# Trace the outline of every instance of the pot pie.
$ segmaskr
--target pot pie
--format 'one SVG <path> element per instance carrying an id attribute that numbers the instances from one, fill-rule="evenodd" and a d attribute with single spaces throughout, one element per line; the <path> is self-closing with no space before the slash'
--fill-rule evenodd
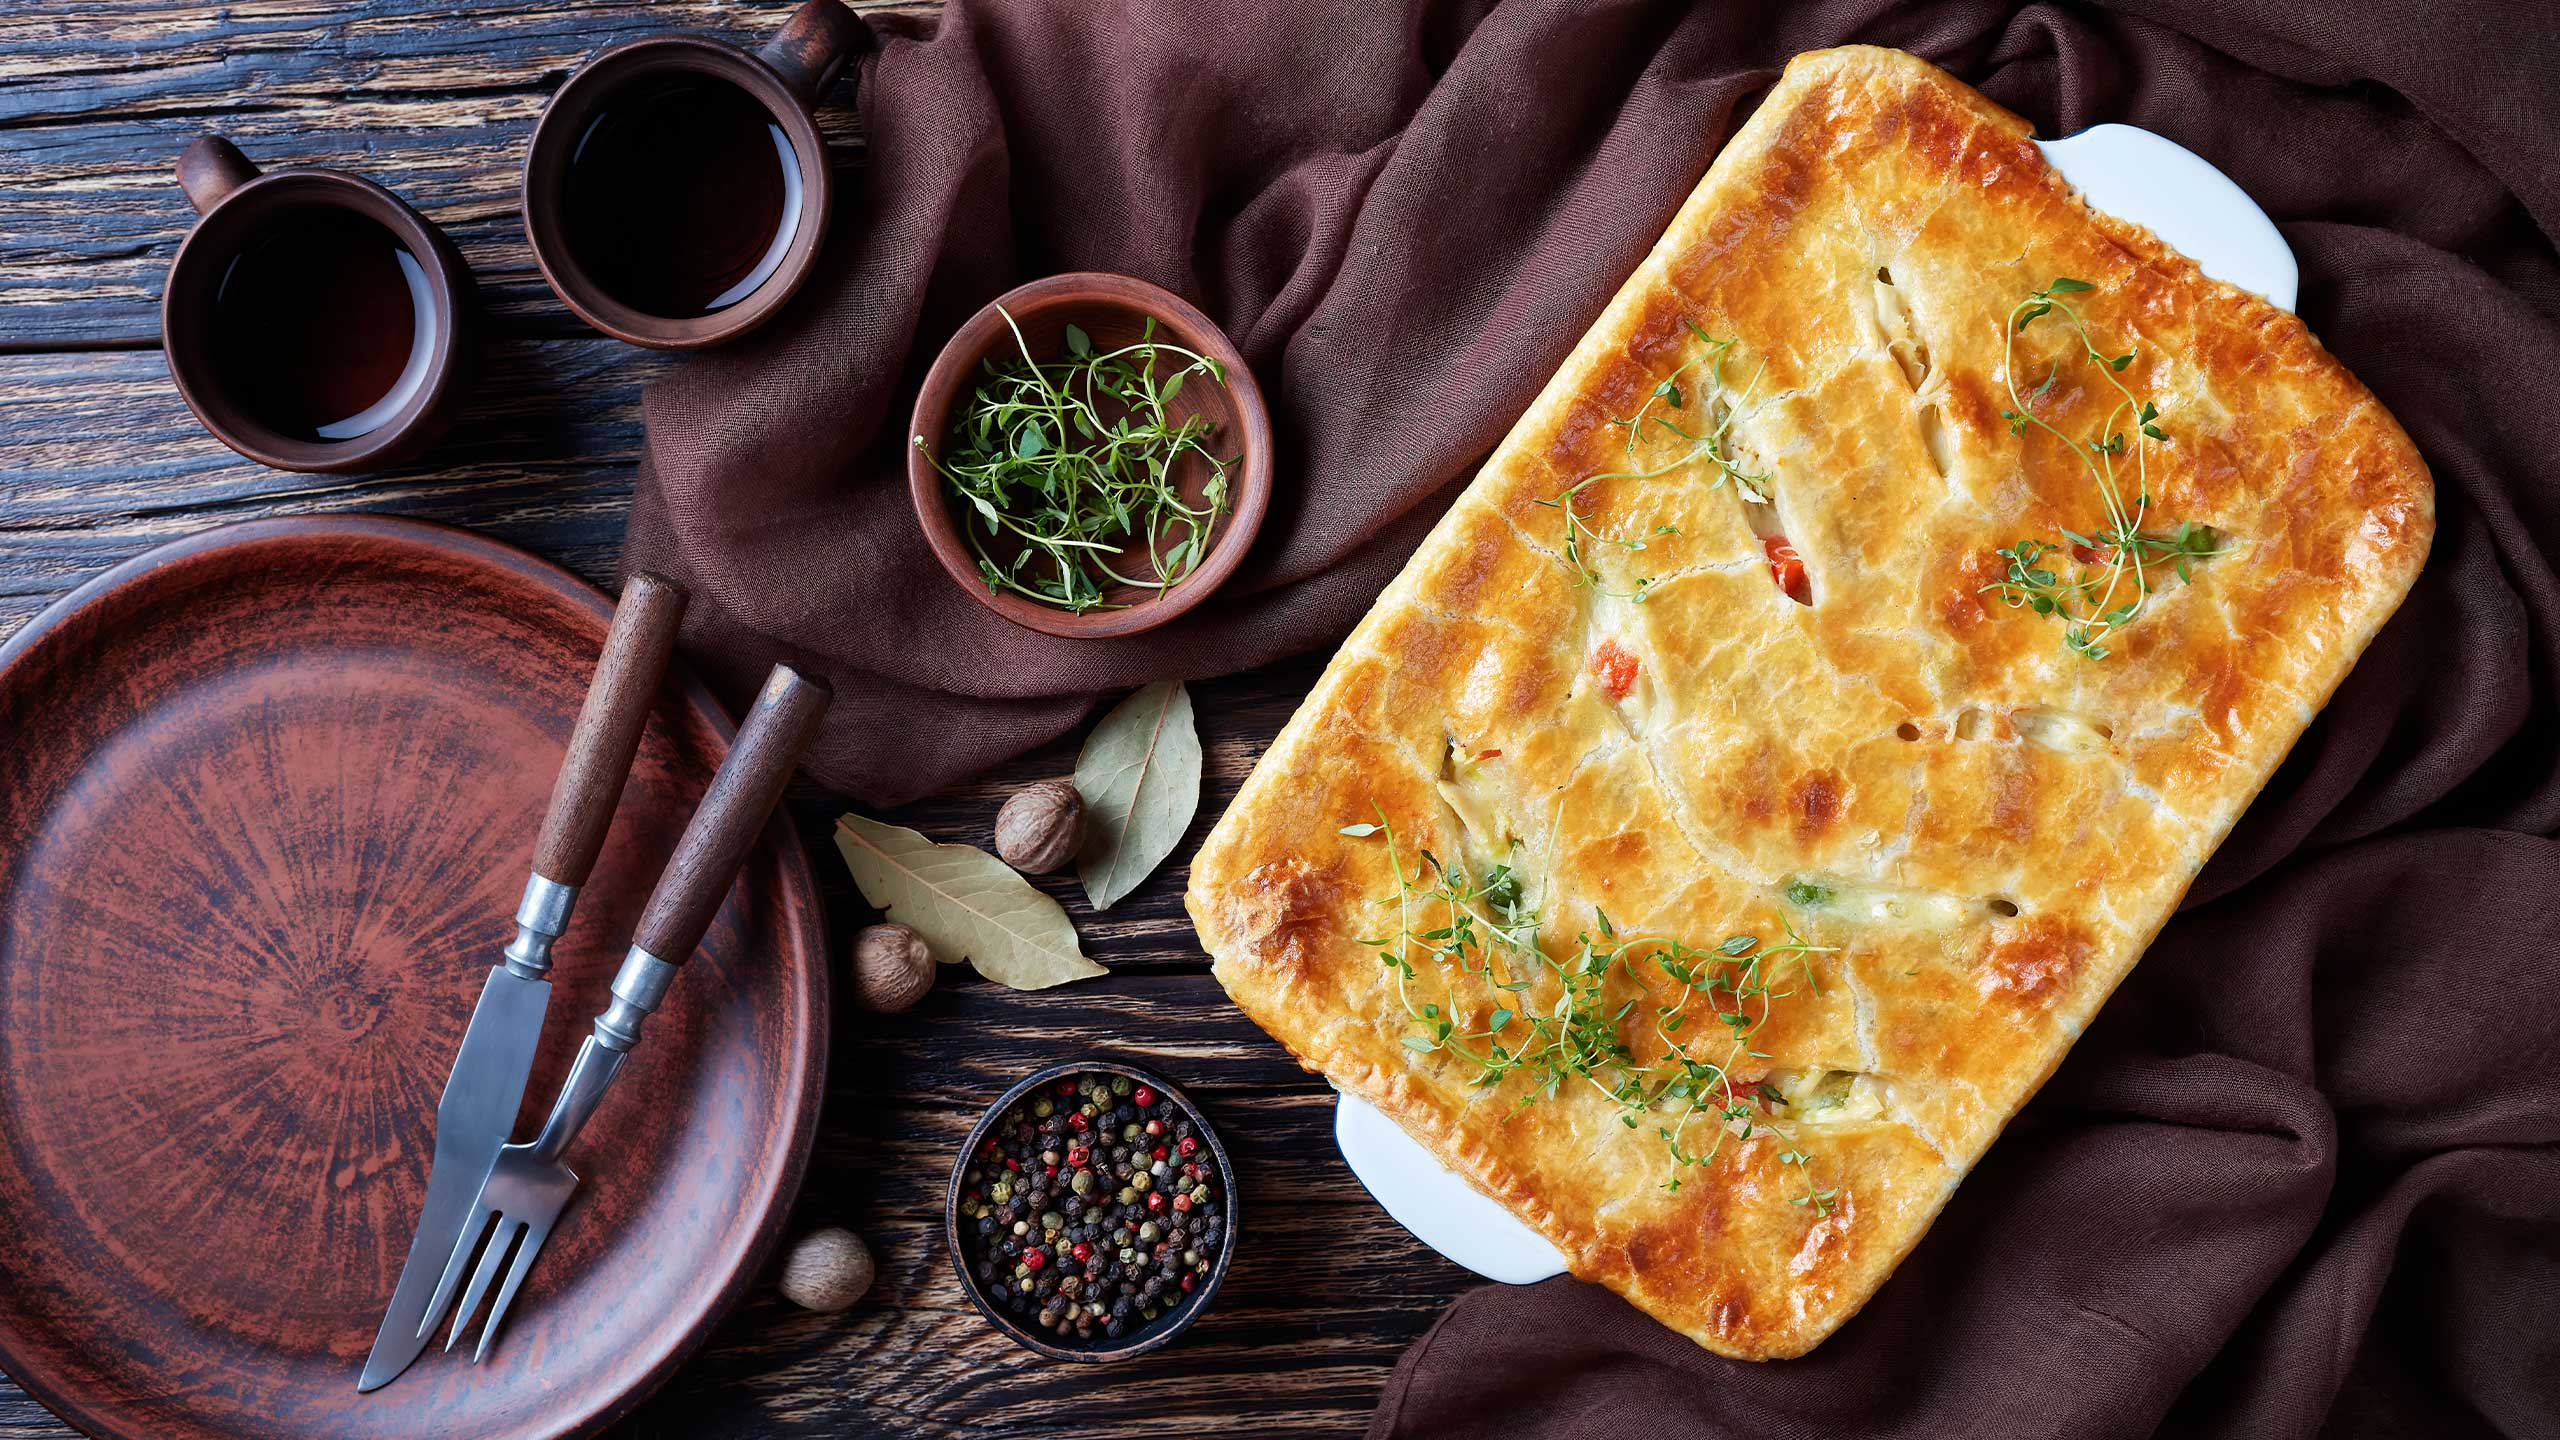
<path id="1" fill-rule="evenodd" d="M 2145 230 L 2089 210 L 2032 145 L 2028 124 L 1913 56 L 1853 47 L 1797 58 L 1527 413 L 1342 648 L 1199 853 L 1186 901 L 1224 988 L 1307 1066 L 1368 1101 L 1599 1282 L 1714 1352 L 1747 1360 L 1803 1354 L 1857 1310 L 1912 1248 L 1989 1143 L 2049 1075 L 2413 582 L 2432 537 L 2432 482 L 2404 431 L 2293 315 L 2203 274 Z"/>

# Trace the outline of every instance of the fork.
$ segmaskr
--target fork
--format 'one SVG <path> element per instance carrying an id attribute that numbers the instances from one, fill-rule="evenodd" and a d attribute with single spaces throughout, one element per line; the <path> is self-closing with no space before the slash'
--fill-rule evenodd
<path id="1" fill-rule="evenodd" d="M 435 1327 L 468 1272 L 444 1349 L 453 1350 L 494 1283 L 498 1288 L 472 1355 L 473 1364 L 484 1360 L 510 1306 L 580 1181 L 562 1159 L 619 1074 L 647 1016 L 656 1010 L 681 966 L 697 947 L 771 814 L 830 695 L 822 684 L 776 664 L 651 895 L 612 988 L 612 1003 L 594 1023 L 542 1128 L 531 1142 L 503 1146 L 486 1175 L 416 1333 L 422 1339 Z"/>

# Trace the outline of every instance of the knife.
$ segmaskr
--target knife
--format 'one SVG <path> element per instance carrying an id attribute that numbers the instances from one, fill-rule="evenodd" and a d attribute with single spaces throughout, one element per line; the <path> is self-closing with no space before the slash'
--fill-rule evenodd
<path id="1" fill-rule="evenodd" d="M 455 1309 L 446 1349 L 458 1342 L 503 1271 L 472 1359 L 483 1361 L 518 1291 L 580 1182 L 562 1156 L 600 1104 L 639 1037 L 643 1022 L 658 1009 L 675 977 L 700 944 L 774 810 L 832 694 L 826 683 L 778 663 L 769 676 L 657 882 L 611 990 L 611 1004 L 596 1020 L 538 1137 L 498 1150 L 419 1327 L 430 1329 L 469 1273 L 471 1283 Z"/>
<path id="2" fill-rule="evenodd" d="M 396 1379 L 424 1348 L 419 1322 L 485 1174 L 513 1131 L 550 997 L 550 952 L 598 855 L 670 657 L 688 596 L 681 585 L 653 574 L 638 571 L 626 583 L 552 793 L 503 963 L 491 967 L 439 1104 L 428 1188 L 412 1247 L 356 1387 L 363 1393 Z"/>

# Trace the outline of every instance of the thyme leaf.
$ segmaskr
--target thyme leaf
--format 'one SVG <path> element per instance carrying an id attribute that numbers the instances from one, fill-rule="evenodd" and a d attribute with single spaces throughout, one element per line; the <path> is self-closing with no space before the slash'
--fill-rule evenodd
<path id="1" fill-rule="evenodd" d="M 1685 316 L 1681 323 L 1706 349 L 1682 363 L 1655 386 L 1634 416 L 1609 420 L 1610 427 L 1624 429 L 1628 469 L 1589 475 L 1554 496 L 1533 503 L 1559 510 L 1563 517 L 1562 549 L 1579 587 L 1639 604 L 1647 597 L 1655 578 L 1639 577 L 1628 591 L 1611 591 L 1592 562 L 1592 547 L 1607 546 L 1629 553 L 1642 552 L 1650 540 L 1680 533 L 1674 526 L 1660 525 L 1635 538 L 1605 535 L 1590 525 L 1577 499 L 1590 486 L 1603 481 L 1650 481 L 1703 461 L 1716 472 L 1709 490 L 1722 488 L 1729 480 L 1750 503 L 1768 504 L 1773 475 L 1745 470 L 1731 452 L 1731 425 L 1761 376 L 1757 371 L 1739 395 L 1726 398 L 1725 366 L 1738 337 L 1715 338 Z M 1712 424 L 1699 433 L 1685 427 L 1664 412 L 1685 412 L 1692 392 L 1683 388 L 1682 379 L 1704 366 L 1703 375 L 1693 383 Z M 1649 468 L 1639 463 L 1639 445 L 1648 428 L 1685 446 L 1674 458 Z"/>
<path id="2" fill-rule="evenodd" d="M 1704 950 L 1667 937 L 1622 934 L 1602 911 L 1571 947 L 1552 954 L 1539 940 L 1540 917 L 1508 863 L 1474 871 L 1417 849 L 1410 861 L 1383 809 L 1374 821 L 1341 827 L 1341 834 L 1382 841 L 1395 877 L 1396 930 L 1361 941 L 1394 976 L 1410 1051 L 1449 1058 L 1472 1088 L 1519 1087 L 1511 1113 L 1583 1084 L 1608 1100 L 1622 1128 L 1654 1130 L 1670 1162 L 1664 1188 L 1677 1191 L 1686 1170 L 1712 1162 L 1728 1138 L 1748 1139 L 1760 1128 L 1781 1133 L 1806 1192 L 1794 1202 L 1828 1216 L 1839 1191 L 1814 1186 L 1801 1141 L 1759 1107 L 1780 1098 L 1766 1086 L 1733 1073 L 1745 1060 L 1770 1058 L 1752 1045 L 1780 1001 L 1816 988 L 1810 958 L 1839 948 L 1811 943 L 1790 924 L 1779 942 L 1739 932 Z M 1649 1003 L 1655 973 L 1675 984 L 1673 1000 Z M 1480 1009 L 1488 1013 L 1481 1026 L 1463 1020 Z"/>
<path id="3" fill-rule="evenodd" d="M 2097 347 L 2080 309 L 2060 297 L 2097 290 L 2093 283 L 2062 276 L 2014 305 L 2005 332 L 2004 373 L 2014 408 L 2001 412 L 2014 437 L 2042 429 L 2078 457 L 2095 485 L 2105 519 L 2088 533 L 2061 530 L 2070 547 L 2038 537 L 2023 538 L 1994 552 L 2005 565 L 1999 578 L 1980 588 L 2010 606 L 2061 619 L 2066 651 L 2096 661 L 2113 653 L 2108 638 L 2142 616 L 2155 590 L 2152 567 L 2167 564 L 2183 583 L 2192 583 L 2192 564 L 2231 549 L 2213 529 L 2184 520 L 2166 532 L 2144 529 L 2152 504 L 2148 480 L 2151 443 L 2129 442 L 2123 426 L 2128 419 L 2145 442 L 2166 442 L 2156 402 L 2137 395 L 2117 377 L 2136 358 L 2134 349 L 2110 356 Z M 2052 390 L 2063 362 L 2057 358 L 2040 385 L 2022 396 L 2017 387 L 2017 336 L 2047 314 L 2059 314 L 2079 347 L 2074 358 L 2087 360 L 2118 396 L 2092 440 L 2076 440 L 2037 414 L 2033 406 Z M 2130 501 L 2120 463 L 2129 453 L 2132 458 Z"/>
<path id="4" fill-rule="evenodd" d="M 1231 457 L 1219 455 L 1217 428 L 1205 415 L 1175 416 L 1169 408 L 1193 375 L 1225 383 L 1218 361 L 1156 337 L 1151 318 L 1136 342 L 1103 351 L 1080 326 L 1065 327 L 1065 359 L 1045 362 L 1035 357 L 1011 313 L 1000 310 L 1012 335 L 1014 354 L 990 356 L 936 453 L 926 435 L 911 438 L 965 508 L 962 525 L 986 584 L 1075 612 L 1122 607 L 1103 598 L 1110 587 L 1165 592 L 1185 580 L 1205 557 L 1229 501 Z M 1183 471 L 1204 464 L 1208 471 L 1196 499 L 1184 496 Z"/>

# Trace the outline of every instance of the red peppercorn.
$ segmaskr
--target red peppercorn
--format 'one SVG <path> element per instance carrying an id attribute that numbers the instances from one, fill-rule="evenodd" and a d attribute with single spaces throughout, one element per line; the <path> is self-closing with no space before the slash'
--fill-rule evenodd
<path id="1" fill-rule="evenodd" d="M 1087 1262 L 1092 1256 L 1092 1248 L 1088 1242 L 1077 1242 L 1072 1247 L 1070 1252 L 1074 1260 L 1079 1263 Z"/>
<path id="2" fill-rule="evenodd" d="M 1056 1178 L 1059 1173 L 1059 1167 L 1055 1165 L 1049 1165 L 1044 1167 L 1046 1177 L 1052 1179 Z"/>
<path id="3" fill-rule="evenodd" d="M 1188 1194 L 1177 1194 L 1172 1201 L 1172 1207 L 1176 1212 L 1187 1213 L 1192 1207 L 1192 1200 Z"/>
<path id="4" fill-rule="evenodd" d="M 1016 1173 L 1020 1173 L 1021 1167 L 1018 1159 L 1007 1157 L 1004 1163 L 1007 1170 Z"/>
<path id="5" fill-rule="evenodd" d="M 1158 1097 L 1151 1087 L 1141 1085 L 1136 1088 L 1131 1097 L 1135 1104 L 1142 1108 L 1154 1105 Z"/>
<path id="6" fill-rule="evenodd" d="M 1166 1204 L 1166 1199 L 1162 1192 L 1152 1191 L 1147 1194 L 1145 1203 L 1148 1210 L 1152 1212 L 1162 1212 Z"/>
<path id="7" fill-rule="evenodd" d="M 1198 1147 L 1197 1137 L 1185 1136 L 1180 1139 L 1177 1147 L 1179 1154 L 1185 1157 L 1189 1157 L 1197 1153 Z"/>
<path id="8" fill-rule="evenodd" d="M 1076 1081 L 1070 1079 L 1057 1082 L 1055 1086 L 1055 1093 L 1060 1096 L 1074 1096 L 1078 1089 Z"/>
<path id="9" fill-rule="evenodd" d="M 1187 1292 L 1194 1290 L 1197 1278 L 1196 1272 L 1183 1274 L 1180 1280 L 1181 1288 Z"/>
<path id="10" fill-rule="evenodd" d="M 1170 1153 L 1166 1147 L 1158 1146 L 1151 1153 L 1151 1158 L 1158 1161 L 1166 1160 Z"/>
<path id="11" fill-rule="evenodd" d="M 1071 1129 L 1079 1133 L 1086 1132 L 1090 1127 L 1090 1119 L 1080 1112 L 1068 1115 L 1068 1124 Z"/>
<path id="12" fill-rule="evenodd" d="M 1035 1248 L 1025 1250 L 1021 1258 L 1022 1264 L 1027 1268 L 1034 1271 L 1042 1270 L 1047 1262 L 1046 1252 Z"/>
<path id="13" fill-rule="evenodd" d="M 1066 1153 L 1066 1161 L 1070 1166 L 1080 1168 L 1086 1165 L 1089 1159 L 1089 1152 L 1085 1147 L 1076 1146 L 1070 1148 Z"/>
<path id="14" fill-rule="evenodd" d="M 1145 1133 L 1152 1137 L 1161 1136 L 1164 1132 L 1163 1121 L 1155 1119 L 1149 1119 L 1144 1126 Z"/>

